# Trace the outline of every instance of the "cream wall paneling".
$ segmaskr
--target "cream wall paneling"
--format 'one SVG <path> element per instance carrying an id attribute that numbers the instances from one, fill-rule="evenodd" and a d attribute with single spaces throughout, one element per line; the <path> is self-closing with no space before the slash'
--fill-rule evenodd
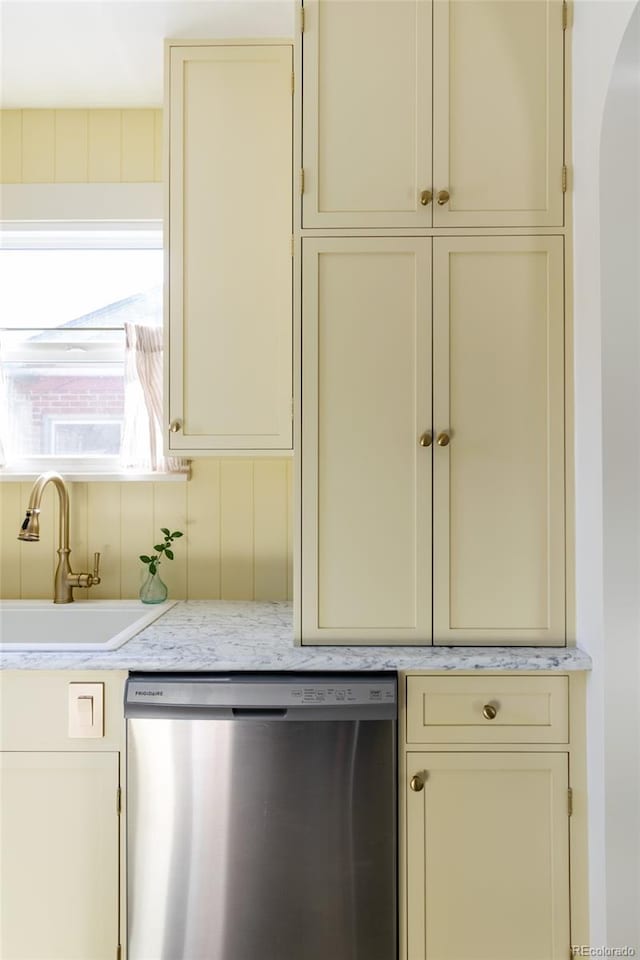
<path id="1" fill-rule="evenodd" d="M 162 111 L 157 109 L 79 109 L 47 110 L 0 110 L 0 182 L 4 184 L 48 183 L 140 183 L 159 182 L 162 178 Z"/>
<path id="2" fill-rule="evenodd" d="M 305 0 L 302 37 L 303 101 L 302 165 L 303 169 L 302 227 L 345 227 L 563 226 L 564 104 L 564 34 L 561 0 L 484 0 L 472 3 L 461 0 L 363 0 Z M 436 202 L 440 192 L 447 191 L 450 199 Z"/>
<path id="3" fill-rule="evenodd" d="M 563 238 L 559 237 L 303 239 L 301 635 L 302 643 L 431 643 L 431 553 L 433 548 L 433 643 L 565 645 L 564 546 L 564 378 Z M 431 413 L 431 244 L 433 249 L 433 417 Z M 433 542 L 431 528 L 431 474 L 433 469 Z M 423 433 L 433 445 L 420 446 Z"/>
<path id="4" fill-rule="evenodd" d="M 260 451 L 292 448 L 292 46 L 281 44 L 248 44 L 172 45 L 167 46 L 168 164 L 168 292 L 167 425 L 168 451 L 196 457 L 224 450 Z"/>
<path id="5" fill-rule="evenodd" d="M 101 584 L 76 596 L 77 603 L 89 598 L 137 597 L 144 571 L 137 557 L 155 543 L 161 525 L 184 531 L 185 536 L 175 550 L 175 561 L 163 563 L 162 574 L 172 598 L 201 599 L 291 600 L 292 596 L 292 461 L 285 459 L 210 459 L 194 461 L 189 483 L 74 482 L 70 487 L 72 560 L 76 568 L 84 568 L 96 549 L 102 553 Z M 52 490 L 45 491 L 41 516 L 41 542 L 25 544 L 16 539 L 32 483 L 2 482 L 0 486 L 0 598 L 43 598 L 52 597 L 57 523 L 57 501 Z"/>

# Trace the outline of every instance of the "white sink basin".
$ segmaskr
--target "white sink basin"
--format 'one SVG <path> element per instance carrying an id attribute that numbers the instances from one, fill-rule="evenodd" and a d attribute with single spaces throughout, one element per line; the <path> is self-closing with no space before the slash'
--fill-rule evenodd
<path id="1" fill-rule="evenodd" d="M 168 601 L 150 606 L 142 604 L 139 600 L 96 600 L 76 601 L 70 604 L 57 604 L 44 600 L 0 600 L 0 651 L 80 651 L 116 649 L 172 607 L 178 601 Z"/>

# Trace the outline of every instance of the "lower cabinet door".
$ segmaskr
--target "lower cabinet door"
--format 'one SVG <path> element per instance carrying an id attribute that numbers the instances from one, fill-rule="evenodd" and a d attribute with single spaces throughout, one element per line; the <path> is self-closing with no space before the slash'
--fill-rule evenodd
<path id="1" fill-rule="evenodd" d="M 408 754 L 406 802 L 407 898 L 408 919 L 406 960 L 564 960 L 570 951 L 569 896 L 568 759 L 567 754 L 513 753 L 412 753 Z"/>
<path id="2" fill-rule="evenodd" d="M 119 820 L 116 802 L 119 774 L 118 753 L 7 752 L 0 754 L 1 797 L 0 930 L 0 957 L 14 960 L 115 960 L 118 941 Z"/>

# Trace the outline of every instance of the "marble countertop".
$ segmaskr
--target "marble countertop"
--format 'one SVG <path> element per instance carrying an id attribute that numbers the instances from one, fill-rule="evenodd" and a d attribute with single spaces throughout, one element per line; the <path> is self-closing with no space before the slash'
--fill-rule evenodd
<path id="1" fill-rule="evenodd" d="M 303 647 L 293 645 L 292 604 L 285 602 L 187 601 L 176 604 L 164 615 L 116 650 L 80 652 L 26 652 L 2 653 L 0 663 L 3 669 L 92 669 L 154 671 L 318 671 L 344 670 L 353 671 L 386 670 L 578 671 L 591 669 L 591 658 L 579 648 L 510 647 L 434 647 L 380 646 L 358 647 L 325 646 Z"/>

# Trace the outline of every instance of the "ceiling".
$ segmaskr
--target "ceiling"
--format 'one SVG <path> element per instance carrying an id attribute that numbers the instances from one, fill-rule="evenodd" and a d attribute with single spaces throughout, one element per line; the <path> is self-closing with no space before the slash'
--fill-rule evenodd
<path id="1" fill-rule="evenodd" d="M 295 11 L 292 0 L 88 0 L 0 0 L 0 107 L 10 108 L 160 107 L 163 99 L 163 42 L 165 38 L 223 38 L 292 37 Z"/>

